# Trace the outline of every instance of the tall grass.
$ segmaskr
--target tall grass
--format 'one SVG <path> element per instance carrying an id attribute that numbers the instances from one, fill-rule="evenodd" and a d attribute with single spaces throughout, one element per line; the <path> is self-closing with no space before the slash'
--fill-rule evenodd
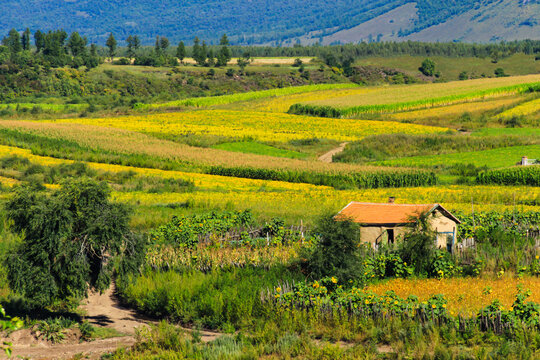
<path id="1" fill-rule="evenodd" d="M 227 271 L 216 271 L 205 274 L 200 272 L 179 273 L 174 271 L 162 272 L 150 272 L 131 281 L 127 279 L 119 282 L 118 290 L 123 301 L 128 305 L 152 316 L 169 319 L 184 324 L 197 324 L 206 328 L 227 330 L 252 325 L 254 320 L 267 312 L 266 308 L 262 305 L 259 295 L 260 289 L 270 287 L 282 279 L 297 279 L 301 278 L 282 267 L 275 267 L 269 270 L 249 268 Z"/>

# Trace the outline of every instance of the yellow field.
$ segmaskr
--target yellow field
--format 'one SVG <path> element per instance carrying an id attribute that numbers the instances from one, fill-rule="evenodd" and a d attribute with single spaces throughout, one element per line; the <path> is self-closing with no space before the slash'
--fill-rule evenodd
<path id="1" fill-rule="evenodd" d="M 523 116 L 535 114 L 540 112 L 540 98 L 538 99 L 532 100 L 519 105 L 510 109 L 499 114 L 496 118 L 510 118 L 516 116 Z"/>
<path id="2" fill-rule="evenodd" d="M 540 202 L 540 188 L 536 187 L 468 186 L 462 185 L 425 187 L 419 188 L 339 190 L 330 187 L 274 181 L 256 180 L 174 171 L 169 171 L 87 162 L 91 168 L 110 172 L 133 171 L 142 176 L 158 176 L 164 178 L 175 178 L 193 181 L 197 187 L 195 192 L 183 193 L 169 193 L 153 194 L 141 192 L 116 192 L 112 195 L 119 201 L 137 205 L 163 205 L 190 202 L 197 208 L 210 209 L 219 209 L 232 208 L 240 210 L 251 209 L 256 213 L 272 216 L 285 216 L 296 219 L 305 219 L 327 212 L 336 212 L 352 201 L 377 202 L 386 202 L 389 196 L 395 196 L 398 203 L 441 203 L 451 210 L 459 210 L 467 213 L 471 211 L 470 199 L 474 198 L 475 211 L 497 210 L 501 211 L 512 210 L 515 194 L 515 201 Z M 33 155 L 28 150 L 4 146 L 0 146 L 0 157 L 13 154 L 25 157 L 34 163 L 45 165 L 57 165 L 63 163 L 71 163 L 73 161 Z M 517 206 L 518 211 L 540 210 L 537 206 Z"/>
<path id="3" fill-rule="evenodd" d="M 335 107 L 345 107 L 367 105 L 377 105 L 410 102 L 428 99 L 453 96 L 496 88 L 521 84 L 540 82 L 540 74 L 534 74 L 532 75 L 519 76 L 500 78 L 489 78 L 441 83 L 389 86 L 380 86 L 372 88 L 374 90 L 364 94 L 351 95 L 324 100 L 312 101 L 308 101 L 309 104 L 334 106 Z"/>
<path id="4" fill-rule="evenodd" d="M 57 123 L 72 123 L 122 129 L 150 134 L 163 134 L 177 136 L 189 134 L 222 136 L 240 139 L 251 139 L 268 142 L 287 142 L 292 140 L 313 138 L 330 139 L 340 141 L 355 141 L 369 135 L 396 133 L 417 134 L 435 133 L 447 131 L 443 128 L 393 122 L 363 121 L 344 119 L 317 118 L 277 113 L 272 113 L 218 110 L 204 110 L 198 111 L 109 118 L 84 118 L 56 120 Z"/>
<path id="5" fill-rule="evenodd" d="M 521 279 L 517 279 L 510 277 L 504 277 L 500 279 L 466 278 L 443 279 L 441 280 L 433 279 L 411 280 L 399 279 L 391 280 L 380 284 L 368 286 L 368 289 L 380 295 L 391 290 L 395 292 L 399 296 L 405 298 L 412 294 L 418 296 L 421 301 L 426 300 L 432 296 L 438 294 L 443 294 L 448 301 L 448 310 L 455 315 L 460 314 L 473 316 L 482 308 L 488 305 L 495 299 L 500 300 L 505 309 L 509 309 L 514 302 L 518 284 L 523 285 L 523 288 L 531 290 L 532 294 L 528 301 L 533 301 L 540 304 L 540 278 L 536 277 L 528 277 Z"/>
<path id="6" fill-rule="evenodd" d="M 498 109 L 516 104 L 520 100 L 514 97 L 501 99 L 489 100 L 478 102 L 470 102 L 440 107 L 435 107 L 428 109 L 409 111 L 396 113 L 389 115 L 392 120 L 404 121 L 415 120 L 419 120 L 452 116 L 459 116 L 465 113 L 475 114 Z"/>

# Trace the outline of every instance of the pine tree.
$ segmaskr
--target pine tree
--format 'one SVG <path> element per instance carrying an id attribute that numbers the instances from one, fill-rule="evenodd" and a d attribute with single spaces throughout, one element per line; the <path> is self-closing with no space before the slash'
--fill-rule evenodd
<path id="1" fill-rule="evenodd" d="M 38 53 L 43 49 L 45 45 L 44 42 L 44 34 L 39 30 L 37 31 L 36 31 L 34 35 L 35 45 Z"/>
<path id="2" fill-rule="evenodd" d="M 198 64 L 203 65 L 207 64 L 206 63 L 206 59 L 208 58 L 208 47 L 205 41 L 202 42 L 200 58 L 201 62 Z"/>
<path id="3" fill-rule="evenodd" d="M 177 48 L 176 55 L 180 62 L 182 63 L 184 59 L 186 56 L 186 49 L 183 41 L 180 41 Z"/>
<path id="4" fill-rule="evenodd" d="M 95 44 L 91 44 L 90 49 L 90 54 L 92 57 L 96 57 L 98 56 L 97 49 L 97 45 Z"/>
<path id="5" fill-rule="evenodd" d="M 229 41 L 225 33 L 221 38 L 220 43 L 221 47 L 217 58 L 217 66 L 226 66 L 231 59 L 231 53 L 228 47 L 229 43 Z"/>
<path id="6" fill-rule="evenodd" d="M 155 40 L 154 50 L 156 54 L 160 54 L 161 53 L 160 40 L 159 36 L 156 36 L 156 42 Z"/>
<path id="7" fill-rule="evenodd" d="M 78 32 L 73 32 L 68 40 L 67 45 L 67 46 L 70 50 L 72 55 L 75 57 L 84 55 L 86 51 L 86 41 L 80 36 Z"/>
<path id="8" fill-rule="evenodd" d="M 170 45 L 170 44 L 169 40 L 165 37 L 161 37 L 160 40 L 160 47 L 163 52 L 165 52 L 168 48 Z"/>
<path id="9" fill-rule="evenodd" d="M 28 27 L 26 29 L 23 34 L 22 39 L 22 46 L 23 50 L 30 50 L 30 48 L 31 40 L 30 42 L 31 33 Z"/>
<path id="10" fill-rule="evenodd" d="M 133 47 L 135 52 L 136 52 L 140 49 L 141 43 L 140 39 L 136 34 L 133 38 Z"/>
<path id="11" fill-rule="evenodd" d="M 134 44 L 134 40 L 133 36 L 130 35 L 126 40 L 127 46 L 127 52 L 129 59 L 131 59 L 136 56 L 135 55 Z"/>
<path id="12" fill-rule="evenodd" d="M 117 46 L 117 42 L 112 33 L 111 32 L 106 42 L 106 46 L 108 47 L 109 51 L 109 56 L 111 60 L 112 61 L 116 53 Z"/>
<path id="13" fill-rule="evenodd" d="M 204 64 L 206 60 L 206 46 L 203 42 L 204 48 L 200 46 L 200 40 L 196 36 L 194 40 L 193 51 L 193 58 L 197 64 L 201 65 L 205 65 Z"/>

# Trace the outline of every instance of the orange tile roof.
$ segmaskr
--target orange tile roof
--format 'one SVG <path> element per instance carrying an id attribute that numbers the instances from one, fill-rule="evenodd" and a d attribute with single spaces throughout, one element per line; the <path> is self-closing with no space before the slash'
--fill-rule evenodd
<path id="1" fill-rule="evenodd" d="M 431 212 L 441 206 L 438 204 L 406 204 L 384 203 L 369 203 L 351 202 L 337 215 L 352 219 L 355 222 L 363 224 L 401 224 L 413 222 L 410 219 L 411 216 L 416 216 L 422 213 Z"/>

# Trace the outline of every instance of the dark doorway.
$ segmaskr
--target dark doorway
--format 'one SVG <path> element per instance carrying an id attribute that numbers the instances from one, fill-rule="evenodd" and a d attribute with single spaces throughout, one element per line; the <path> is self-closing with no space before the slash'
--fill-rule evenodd
<path id="1" fill-rule="evenodd" d="M 389 244 L 393 244 L 395 240 L 395 238 L 394 229 L 387 229 L 388 242 Z"/>

